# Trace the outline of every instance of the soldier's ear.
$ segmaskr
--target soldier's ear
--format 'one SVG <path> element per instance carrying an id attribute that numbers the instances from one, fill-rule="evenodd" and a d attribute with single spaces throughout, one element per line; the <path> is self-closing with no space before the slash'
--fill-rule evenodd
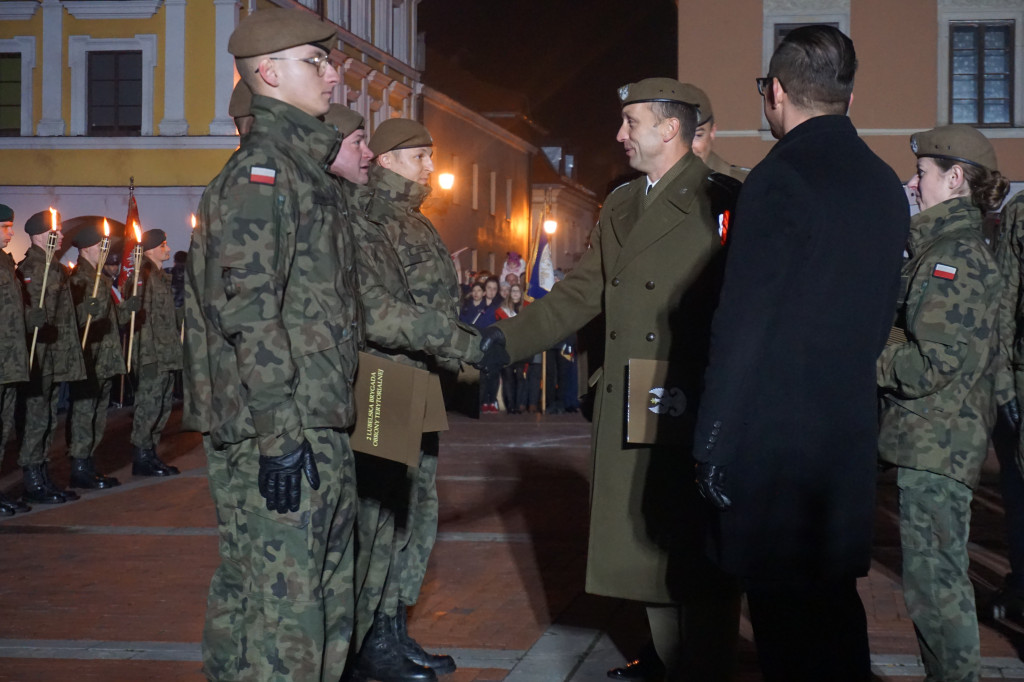
<path id="1" fill-rule="evenodd" d="M 951 168 L 947 175 L 947 180 L 950 190 L 957 191 L 961 189 L 966 182 L 966 179 L 963 168 L 958 164 L 954 164 Z"/>
<path id="2" fill-rule="evenodd" d="M 263 82 L 272 87 L 277 87 L 279 84 L 279 75 L 277 71 L 276 62 L 268 57 L 260 60 L 256 70 L 256 73 Z"/>
<path id="3" fill-rule="evenodd" d="M 678 118 L 672 117 L 667 117 L 660 123 L 663 142 L 668 142 L 674 138 L 680 131 L 680 122 Z"/>
<path id="4" fill-rule="evenodd" d="M 377 161 L 380 166 L 386 169 L 392 170 L 393 158 L 391 152 L 384 152 L 377 157 Z"/>

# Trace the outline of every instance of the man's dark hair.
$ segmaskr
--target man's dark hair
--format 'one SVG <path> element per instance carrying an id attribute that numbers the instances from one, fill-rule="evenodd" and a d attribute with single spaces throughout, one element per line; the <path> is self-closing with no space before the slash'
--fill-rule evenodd
<path id="1" fill-rule="evenodd" d="M 697 125 L 697 112 L 696 107 L 685 103 L 670 101 L 651 101 L 652 109 L 659 122 L 668 118 L 676 118 L 680 123 L 680 133 L 684 142 L 688 145 L 692 145 Z"/>
<path id="2" fill-rule="evenodd" d="M 824 25 L 811 25 L 797 28 L 788 33 L 771 58 L 768 75 L 777 78 L 791 101 L 799 108 L 831 114 L 846 114 L 852 94 L 857 63 L 853 42 L 835 27 Z"/>
<path id="3" fill-rule="evenodd" d="M 185 251 L 176 251 L 173 257 L 173 262 L 176 264 L 182 263 L 186 263 L 188 258 L 188 253 Z"/>

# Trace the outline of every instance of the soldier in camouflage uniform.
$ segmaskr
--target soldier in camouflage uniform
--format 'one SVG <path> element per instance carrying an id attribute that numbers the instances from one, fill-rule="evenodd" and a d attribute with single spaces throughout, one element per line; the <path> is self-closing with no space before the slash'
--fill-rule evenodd
<path id="1" fill-rule="evenodd" d="M 17 396 L 17 384 L 28 380 L 28 349 L 25 343 L 25 297 L 21 282 L 17 275 L 13 257 L 6 251 L 0 251 L 0 321 L 4 336 L 2 346 L 4 351 L 0 356 L 0 461 L 11 437 L 15 432 L 15 415 Z M 9 207 L 0 203 L 0 245 L 5 249 L 13 237 L 14 211 Z M 12 500 L 0 492 L 0 516 L 12 516 L 18 511 L 30 511 L 25 502 Z M 44 313 L 37 310 L 37 316 Z"/>
<path id="2" fill-rule="evenodd" d="M 338 38 L 334 28 L 302 10 L 259 9 L 241 20 L 227 45 L 252 92 L 253 130 L 204 192 L 189 254 L 186 282 L 185 427 L 202 432 L 219 524 L 221 561 L 211 582 L 203 641 L 204 670 L 208 678 L 273 682 L 317 680 L 336 682 L 343 673 L 352 628 L 355 500 L 354 466 L 347 433 L 354 419 L 351 390 L 361 336 L 353 247 L 343 215 L 340 188 L 324 172 L 340 146 L 336 129 L 319 121 L 340 78 L 327 59 Z"/>
<path id="3" fill-rule="evenodd" d="M 367 352 L 437 373 L 461 370 L 461 361 L 474 362 L 482 358 L 477 330 L 458 321 L 459 301 L 458 277 L 451 256 L 433 225 L 419 210 L 430 191 L 432 139 L 422 124 L 406 119 L 388 119 L 378 127 L 368 145 L 378 161 L 369 169 L 369 184 L 344 183 L 353 216 L 352 223 L 359 246 L 359 274 L 367 337 Z M 456 670 L 452 657 L 427 653 L 407 634 L 406 607 L 416 604 L 437 532 L 438 506 L 436 480 L 439 434 L 424 433 L 418 469 L 407 469 L 369 457 L 357 459 L 360 502 L 357 566 L 358 593 L 355 642 L 360 645 L 356 674 L 386 682 L 429 679 Z"/>
<path id="4" fill-rule="evenodd" d="M 1001 403 L 999 422 L 993 435 L 993 445 L 1000 464 L 1000 486 L 1004 504 L 1007 533 L 1007 553 L 1011 571 L 1004 578 L 1004 584 L 988 604 L 996 617 L 1009 616 L 1019 619 L 1024 615 L 1024 479 L 1022 475 L 1024 459 L 1024 442 L 1020 428 L 1018 396 L 1024 395 L 1024 265 L 1024 192 L 1019 192 L 1005 204 L 1001 213 L 999 235 L 996 247 L 996 258 L 1006 279 L 1006 286 L 1000 312 L 1000 331 L 1001 379 L 1012 388 L 1015 398 Z"/>
<path id="5" fill-rule="evenodd" d="M 968 126 L 953 124 L 913 135 L 910 142 L 918 160 L 917 173 L 907 186 L 916 193 L 921 212 L 912 219 L 908 246 L 909 258 L 902 269 L 903 283 L 893 339 L 878 359 L 877 376 L 883 399 L 879 449 L 881 460 L 897 467 L 905 603 L 915 626 L 928 681 L 977 680 L 980 673 L 979 637 L 973 587 L 968 576 L 968 538 L 973 487 L 977 484 L 996 414 L 995 389 L 998 314 L 1005 281 L 981 231 L 983 212 L 999 206 L 1007 183 L 998 175 L 994 150 L 983 134 Z"/>
<path id="6" fill-rule="evenodd" d="M 180 473 L 178 469 L 162 461 L 156 450 L 173 405 L 174 372 L 182 368 L 179 309 L 175 308 L 170 276 L 161 267 L 171 254 L 163 230 L 151 229 L 142 234 L 143 259 L 139 265 L 139 287 L 140 309 L 136 319 L 136 333 L 133 349 L 132 366 L 136 372 L 137 382 L 131 439 L 133 464 L 131 473 L 138 476 L 166 476 Z"/>
<path id="7" fill-rule="evenodd" d="M 38 328 L 34 363 L 30 370 L 30 380 L 22 388 L 25 405 L 25 426 L 18 463 L 22 468 L 26 499 L 33 502 L 56 504 L 79 498 L 76 492 L 58 488 L 50 479 L 48 469 L 48 454 L 57 424 L 58 389 L 62 381 L 80 381 L 86 377 L 74 305 L 68 285 L 68 272 L 55 256 L 51 262 L 46 281 L 46 292 L 43 298 L 45 319 L 27 319 L 27 337 L 30 344 L 33 329 Z M 39 308 L 46 264 L 46 249 L 52 218 L 49 210 L 32 215 L 25 224 L 25 230 L 30 236 L 31 244 L 17 271 L 25 286 L 30 307 Z M 57 247 L 58 251 L 63 237 L 58 219 L 57 226 Z"/>
<path id="8" fill-rule="evenodd" d="M 72 461 L 70 486 L 84 488 L 107 488 L 120 485 L 116 478 L 101 475 L 96 470 L 93 456 L 104 434 L 111 391 L 114 377 L 125 373 L 125 363 L 119 335 L 119 323 L 127 323 L 132 309 L 138 310 L 138 297 L 130 299 L 121 306 L 114 306 L 112 299 L 112 279 L 101 273 L 96 297 L 92 297 L 102 236 L 95 225 L 87 225 L 76 233 L 73 244 L 80 250 L 78 260 L 70 278 L 70 290 L 76 306 L 80 337 L 84 332 L 88 320 L 89 327 L 83 350 L 87 378 L 70 384 L 71 405 L 66 428 Z"/>

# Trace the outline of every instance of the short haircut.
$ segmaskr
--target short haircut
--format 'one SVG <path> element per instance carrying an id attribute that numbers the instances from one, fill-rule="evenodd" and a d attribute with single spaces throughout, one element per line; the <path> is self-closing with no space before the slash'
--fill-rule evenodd
<path id="1" fill-rule="evenodd" d="M 668 118 L 676 118 L 680 123 L 680 129 L 681 139 L 688 145 L 692 145 L 697 125 L 697 110 L 695 106 L 686 103 L 671 101 L 653 101 L 651 104 L 652 110 L 659 122 Z"/>
<path id="2" fill-rule="evenodd" d="M 777 78 L 790 100 L 799 108 L 831 114 L 846 114 L 853 89 L 857 62 L 853 42 L 835 27 L 824 25 L 809 25 L 794 29 L 786 36 L 771 58 L 768 75 Z"/>

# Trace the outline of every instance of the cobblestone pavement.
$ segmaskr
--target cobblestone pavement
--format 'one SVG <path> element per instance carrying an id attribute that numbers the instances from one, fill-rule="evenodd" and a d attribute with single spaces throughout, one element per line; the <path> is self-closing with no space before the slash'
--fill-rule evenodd
<path id="1" fill-rule="evenodd" d="M 589 425 L 579 416 L 488 415 L 479 422 L 450 414 L 451 431 L 443 435 L 438 484 L 441 503 L 440 533 L 421 599 L 411 615 L 411 633 L 428 648 L 453 653 L 460 667 L 445 682 L 580 682 L 606 679 L 604 672 L 637 652 L 644 642 L 646 626 L 642 610 L 635 605 L 584 594 L 589 458 Z M 204 459 L 197 434 L 177 433 L 179 413 L 173 415 L 159 454 L 182 469 L 183 475 L 167 479 L 135 479 L 131 476 L 127 442 L 131 410 L 114 410 L 98 466 L 122 479 L 122 487 L 83 494 L 81 501 L 55 506 L 38 505 L 31 513 L 0 520 L 0 680 L 200 681 L 199 648 L 207 586 L 217 560 L 215 519 L 207 488 Z M 901 599 L 894 481 L 881 477 L 875 566 L 859 586 L 868 614 L 874 667 L 881 680 L 923 680 L 913 632 Z M 993 592 L 1007 568 L 995 464 L 990 465 L 975 499 L 971 568 L 980 604 Z M 981 632 L 986 679 L 1024 679 L 1024 665 L 1018 655 L 1024 645 L 1024 628 L 1009 622 L 985 623 Z M 737 682 L 759 681 L 748 622 L 743 622 Z M 15 451 L 9 448 L 0 473 L 0 490 L 19 493 Z M 54 479 L 66 482 L 68 467 L 62 446 L 51 452 Z"/>

